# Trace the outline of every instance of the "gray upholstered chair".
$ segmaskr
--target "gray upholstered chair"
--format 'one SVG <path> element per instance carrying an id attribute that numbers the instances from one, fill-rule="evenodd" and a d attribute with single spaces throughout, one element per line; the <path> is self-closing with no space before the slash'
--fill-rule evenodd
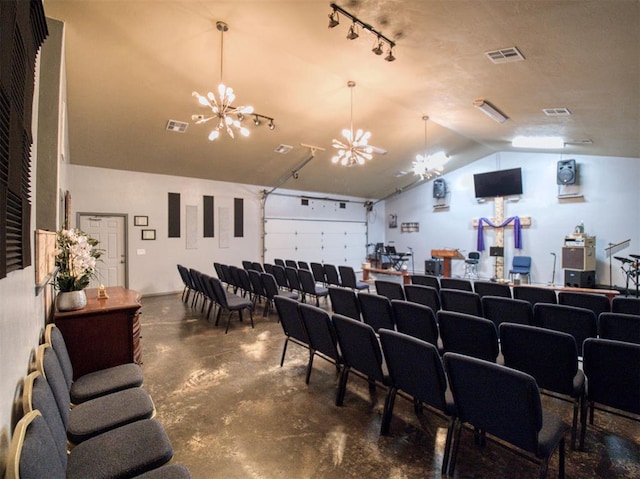
<path id="1" fill-rule="evenodd" d="M 76 404 L 120 390 L 141 386 L 143 382 L 143 374 L 139 364 L 129 363 L 93 372 L 74 379 L 73 367 L 62 332 L 52 323 L 45 328 L 45 342 L 50 344 L 62 368 L 69 392 L 71 403 Z"/>
<path id="2" fill-rule="evenodd" d="M 166 465 L 173 455 L 173 449 L 165 432 L 160 423 L 153 419 L 149 419 L 121 427 L 92 438 L 74 447 L 68 454 L 60 445 L 66 446 L 64 431 L 39 410 L 35 410 L 25 414 L 15 427 L 9 454 L 5 479 L 24 479 L 37 478 L 60 479 L 108 479 L 116 477 L 125 477 L 143 479 L 189 479 L 190 475 L 186 467 L 178 464 Z"/>

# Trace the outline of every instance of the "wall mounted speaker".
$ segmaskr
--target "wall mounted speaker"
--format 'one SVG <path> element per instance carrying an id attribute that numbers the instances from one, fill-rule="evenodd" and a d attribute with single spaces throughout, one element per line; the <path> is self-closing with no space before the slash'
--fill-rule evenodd
<path id="1" fill-rule="evenodd" d="M 446 183 L 444 179 L 442 178 L 436 178 L 433 183 L 433 197 L 436 198 L 444 198 L 446 195 Z"/>
<path id="2" fill-rule="evenodd" d="M 577 180 L 576 169 L 576 163 L 575 159 L 571 159 L 565 160 L 558 161 L 557 166 L 557 185 L 571 185 L 576 184 Z"/>

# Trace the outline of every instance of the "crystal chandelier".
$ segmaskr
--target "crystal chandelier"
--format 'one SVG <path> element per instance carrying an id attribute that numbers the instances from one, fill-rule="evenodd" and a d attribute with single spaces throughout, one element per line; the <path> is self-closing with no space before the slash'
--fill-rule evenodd
<path id="1" fill-rule="evenodd" d="M 413 169 L 414 175 L 420 176 L 424 179 L 429 179 L 433 177 L 438 176 L 444 171 L 444 164 L 448 161 L 448 157 L 443 151 L 433 154 L 435 155 L 428 155 L 427 150 L 427 125 L 429 117 L 425 115 L 422 118 L 425 124 L 424 143 L 424 155 L 420 154 L 416 155 L 416 161 L 413 162 Z"/>
<path id="2" fill-rule="evenodd" d="M 353 88 L 356 85 L 354 81 L 349 81 L 347 85 L 351 90 L 350 96 L 351 106 L 351 114 L 350 129 L 343 129 L 342 134 L 346 142 L 334 138 L 331 145 L 338 150 L 335 156 L 331 157 L 334 164 L 339 164 L 350 167 L 357 164 L 362 165 L 368 160 L 372 159 L 373 148 L 367 144 L 372 133 L 358 129 L 354 135 L 353 120 Z"/>
<path id="3" fill-rule="evenodd" d="M 235 99 L 233 88 L 224 85 L 223 80 L 223 58 L 224 34 L 229 28 L 227 24 L 219 20 L 216 24 L 217 30 L 221 32 L 220 76 L 220 83 L 218 86 L 218 98 L 213 92 L 209 92 L 206 96 L 201 95 L 195 91 L 191 94 L 198 99 L 199 104 L 210 109 L 211 115 L 192 115 L 192 119 L 198 124 L 202 124 L 211 120 L 215 120 L 216 125 L 207 138 L 212 141 L 219 137 L 221 130 L 225 130 L 230 137 L 234 139 L 234 128 L 243 136 L 249 136 L 249 130 L 241 125 L 244 115 L 253 113 L 253 106 L 242 106 L 234 107 L 233 103 Z"/>

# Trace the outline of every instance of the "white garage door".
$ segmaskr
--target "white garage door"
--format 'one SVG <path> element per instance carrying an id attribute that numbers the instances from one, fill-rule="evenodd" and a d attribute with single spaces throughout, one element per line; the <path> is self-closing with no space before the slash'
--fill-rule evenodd
<path id="1" fill-rule="evenodd" d="M 314 262 L 351 266 L 358 272 L 366 258 L 366 248 L 367 234 L 365 222 L 315 220 L 285 219 L 265 219 L 265 262 L 273 263 L 274 258 L 287 259 L 298 261 Z"/>

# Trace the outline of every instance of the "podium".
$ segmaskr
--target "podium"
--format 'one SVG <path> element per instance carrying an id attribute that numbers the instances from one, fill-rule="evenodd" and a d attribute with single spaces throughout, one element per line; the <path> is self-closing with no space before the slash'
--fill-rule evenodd
<path id="1" fill-rule="evenodd" d="M 456 249 L 432 249 L 431 252 L 431 256 L 443 260 L 443 277 L 451 277 L 451 259 L 464 259 L 464 256 Z"/>

